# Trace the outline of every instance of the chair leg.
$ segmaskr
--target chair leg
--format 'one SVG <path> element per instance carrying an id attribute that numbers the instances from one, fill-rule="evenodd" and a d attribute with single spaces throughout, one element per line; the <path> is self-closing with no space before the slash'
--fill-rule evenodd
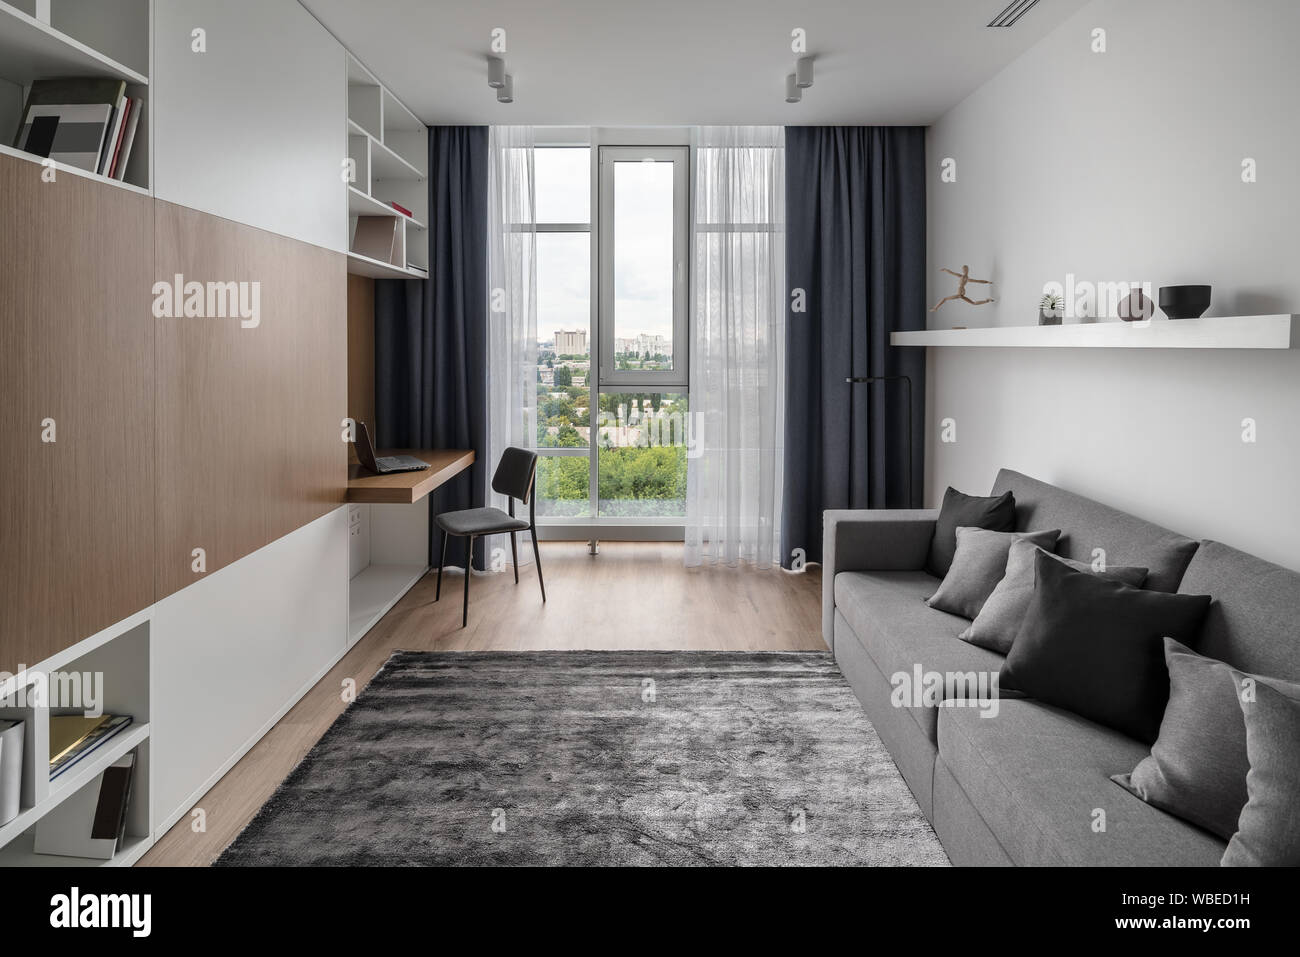
<path id="1" fill-rule="evenodd" d="M 439 564 L 435 602 L 440 600 L 441 585 L 443 573 L 443 568 L 446 563 L 446 556 L 448 537 L 447 531 L 441 531 L 441 556 Z"/>
<path id="2" fill-rule="evenodd" d="M 514 569 L 514 580 L 517 585 L 519 578 L 517 552 L 517 533 L 513 531 L 510 534 L 512 557 L 512 561 Z"/>
<path id="3" fill-rule="evenodd" d="M 535 557 L 536 568 L 543 601 L 545 604 L 546 596 L 540 561 L 540 557 L 536 535 L 536 531 L 534 527 L 531 531 L 532 545 Z"/>
<path id="4" fill-rule="evenodd" d="M 466 540 L 465 577 L 462 628 L 467 626 L 470 578 L 472 569 L 472 556 L 474 541 L 474 536 L 469 536 Z"/>

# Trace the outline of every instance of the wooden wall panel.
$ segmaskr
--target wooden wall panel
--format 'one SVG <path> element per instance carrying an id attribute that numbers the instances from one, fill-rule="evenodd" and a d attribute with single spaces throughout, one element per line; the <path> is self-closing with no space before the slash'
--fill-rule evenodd
<path id="1" fill-rule="evenodd" d="M 157 320 L 157 596 L 160 600 L 203 577 L 192 569 L 194 548 L 204 548 L 208 575 L 339 506 L 344 501 L 348 450 L 340 434 L 347 407 L 346 265 L 344 255 L 159 200 L 155 204 L 155 277 L 170 282 L 178 273 L 188 282 L 260 282 L 260 325 L 243 329 L 238 318 L 165 318 Z"/>
<path id="2" fill-rule="evenodd" d="M 348 287 L 347 306 L 348 341 L 348 415 L 355 420 L 367 423 L 372 439 L 375 433 L 374 327 L 374 280 L 368 277 L 349 274 L 347 278 Z M 356 462 L 355 451 L 349 446 L 349 461 Z"/>
<path id="3" fill-rule="evenodd" d="M 0 671 L 34 664 L 149 605 L 153 599 L 154 325 L 150 310 L 152 274 L 152 199 L 142 195 L 61 172 L 53 183 L 42 181 L 40 164 L 0 155 L 0 447 L 4 455 L 0 495 Z M 56 421 L 56 442 L 43 443 L 40 423 L 48 416 Z"/>

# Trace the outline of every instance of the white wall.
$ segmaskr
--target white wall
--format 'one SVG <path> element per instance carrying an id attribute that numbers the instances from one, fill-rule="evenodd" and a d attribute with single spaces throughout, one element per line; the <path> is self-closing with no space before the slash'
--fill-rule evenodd
<path id="1" fill-rule="evenodd" d="M 155 830 L 160 835 L 233 765 L 346 651 L 348 640 L 348 546 L 346 505 L 324 516 L 155 604 L 152 628 L 154 681 L 152 699 Z"/>
<path id="2" fill-rule="evenodd" d="M 346 62 L 344 48 L 295 0 L 169 0 L 155 4 L 154 113 L 155 197 L 337 251 L 347 251 L 346 193 L 341 176 L 346 147 Z M 196 27 L 206 30 L 206 53 L 192 52 L 191 35 Z"/>
<path id="3" fill-rule="evenodd" d="M 931 327 L 1033 324 L 1044 284 L 1074 276 L 1093 282 L 1209 283 L 1215 286 L 1209 316 L 1300 312 L 1300 176 L 1300 123 L 1296 122 L 1300 69 L 1292 47 L 1300 32 L 1300 5 L 1291 0 L 1096 0 L 941 119 L 929 132 L 929 264 L 931 304 L 954 289 L 940 268 L 970 264 L 973 276 L 995 280 L 992 305 L 949 304 L 929 318 Z M 1198 537 L 1213 538 L 1300 570 L 1300 499 L 1293 490 L 1300 471 L 1300 351 L 1261 353 L 1100 350 L 930 350 L 927 502 L 936 503 L 947 484 L 972 493 L 987 492 L 999 467 L 1010 466 Z M 934 424 L 949 416 L 957 421 L 957 442 L 940 443 Z M 1243 418 L 1258 420 L 1258 443 L 1241 442 Z M 957 182 L 940 182 L 943 159 L 956 159 Z M 1242 160 L 1257 161 L 1258 182 L 1242 183 Z M 1094 27 L 1106 30 L 1107 53 L 1092 52 Z"/>

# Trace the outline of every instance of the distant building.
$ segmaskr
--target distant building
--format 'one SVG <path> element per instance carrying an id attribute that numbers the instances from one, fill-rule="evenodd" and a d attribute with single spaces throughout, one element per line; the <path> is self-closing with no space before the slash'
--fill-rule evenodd
<path id="1" fill-rule="evenodd" d="M 557 330 L 554 335 L 555 351 L 557 355 L 583 355 L 588 354 L 588 334 L 587 330 Z"/>
<path id="2" fill-rule="evenodd" d="M 648 353 L 652 356 L 661 354 L 666 355 L 671 352 L 671 342 L 667 337 L 642 333 L 634 337 L 616 338 L 615 343 L 615 354 L 634 354 L 640 356 Z"/>

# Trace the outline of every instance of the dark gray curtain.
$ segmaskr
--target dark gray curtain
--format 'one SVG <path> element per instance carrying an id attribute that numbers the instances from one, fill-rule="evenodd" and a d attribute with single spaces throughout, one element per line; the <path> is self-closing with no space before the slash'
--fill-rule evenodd
<path id="1" fill-rule="evenodd" d="M 375 333 L 376 445 L 387 448 L 462 448 L 475 450 L 479 457 L 474 466 L 430 495 L 430 514 L 485 505 L 484 456 L 487 441 L 486 340 L 487 295 L 488 135 L 487 127 L 431 127 L 429 131 L 429 236 L 430 276 L 424 280 L 377 280 L 375 292 Z M 464 565 L 463 542 L 454 539 L 448 549 L 448 564 Z M 437 565 L 436 535 L 430 522 L 430 562 Z M 474 567 L 484 568 L 482 541 L 475 546 Z"/>
<path id="2" fill-rule="evenodd" d="M 787 383 L 782 534 L 783 564 L 789 568 L 793 549 L 804 549 L 807 561 L 822 561 L 822 512 L 840 508 L 897 508 L 920 502 L 922 488 L 925 349 L 889 347 L 890 332 L 926 328 L 926 233 L 924 129 L 919 127 L 786 127 L 787 284 L 790 291 L 805 290 L 806 312 L 790 311 L 787 318 Z M 908 425 L 905 381 L 849 385 L 846 376 L 910 376 L 912 413 L 912 482 L 907 488 Z"/>

